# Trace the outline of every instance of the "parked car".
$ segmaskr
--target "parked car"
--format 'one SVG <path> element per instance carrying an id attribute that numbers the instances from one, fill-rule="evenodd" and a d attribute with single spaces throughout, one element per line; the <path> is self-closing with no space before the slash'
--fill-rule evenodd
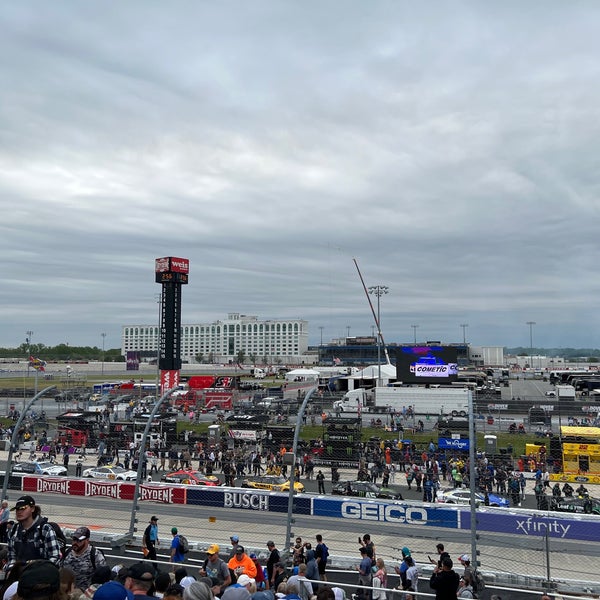
<path id="1" fill-rule="evenodd" d="M 270 408 L 279 401 L 279 399 L 274 397 L 265 397 L 255 403 L 257 407 L 269 409 Z"/>
<path id="2" fill-rule="evenodd" d="M 100 467 L 95 467 L 89 468 L 83 471 L 83 477 L 89 478 L 104 479 L 122 481 L 134 481 L 137 477 L 137 472 L 132 470 L 127 470 L 121 467 L 115 466 L 102 466 Z"/>
<path id="3" fill-rule="evenodd" d="M 470 489 L 458 488 L 451 488 L 439 491 L 438 490 L 436 497 L 436 501 L 441 503 L 452 504 L 470 505 L 471 493 Z M 510 503 L 508 499 L 493 493 L 488 493 L 489 502 L 489 506 L 502 507 L 509 507 Z M 475 492 L 476 505 L 485 505 L 485 495 L 479 492 Z"/>
<path id="4" fill-rule="evenodd" d="M 275 475 L 264 475 L 260 476 L 249 476 L 244 479 L 240 487 L 287 492 L 290 488 L 290 481 L 284 477 Z M 297 492 L 304 492 L 304 485 L 301 483 L 296 481 L 294 484 L 294 490 Z"/>
<path id="5" fill-rule="evenodd" d="M 39 475 L 54 476 L 67 476 L 67 470 L 64 466 L 55 464 L 49 461 L 31 461 L 29 462 L 16 463 L 12 468 L 13 472 Z"/>
<path id="6" fill-rule="evenodd" d="M 184 470 L 181 470 L 161 475 L 161 482 L 191 485 L 208 486 L 218 486 L 222 484 L 218 477 L 205 475 L 199 471 L 191 470 L 190 471 Z"/>
<path id="7" fill-rule="evenodd" d="M 563 497 L 557 498 L 553 497 L 550 501 L 550 510 L 564 512 L 587 514 L 600 514 L 600 500 L 589 497 L 585 498 L 575 497 Z"/>
<path id="8" fill-rule="evenodd" d="M 356 480 L 354 481 L 339 482 L 332 487 L 332 494 L 337 495 L 384 499 L 399 500 L 403 500 L 402 494 L 397 490 L 383 487 L 368 481 L 360 481 Z"/>

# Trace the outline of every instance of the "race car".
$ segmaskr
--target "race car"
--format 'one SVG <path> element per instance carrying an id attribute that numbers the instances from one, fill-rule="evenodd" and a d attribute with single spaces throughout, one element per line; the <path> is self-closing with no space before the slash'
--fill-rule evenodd
<path id="1" fill-rule="evenodd" d="M 371 498 L 376 498 L 396 500 L 402 500 L 403 496 L 399 491 L 389 488 L 383 487 L 368 481 L 358 481 L 339 482 L 332 487 L 332 495 L 338 495 Z"/>
<path id="2" fill-rule="evenodd" d="M 550 510 L 562 512 L 566 512 L 586 514 L 600 514 L 600 500 L 589 497 L 552 497 L 550 501 Z"/>
<path id="3" fill-rule="evenodd" d="M 457 488 L 451 488 L 437 492 L 436 501 L 440 503 L 453 504 L 470 505 L 471 493 L 469 489 Z M 510 503 L 508 499 L 493 493 L 488 493 L 489 502 L 489 506 L 498 507 L 509 507 Z M 479 492 L 475 492 L 476 505 L 481 506 L 485 506 L 485 495 Z"/>
<path id="4" fill-rule="evenodd" d="M 210 475 L 209 476 L 205 475 L 199 471 L 193 470 L 180 470 L 174 472 L 168 473 L 161 476 L 161 482 L 190 485 L 207 486 L 218 486 L 222 484 L 218 477 Z"/>
<path id="5" fill-rule="evenodd" d="M 67 470 L 64 466 L 55 464 L 49 461 L 32 461 L 28 462 L 16 463 L 12 468 L 13 472 L 25 473 L 37 475 L 56 476 L 67 476 Z"/>
<path id="6" fill-rule="evenodd" d="M 261 489 L 266 490 L 288 492 L 290 488 L 290 481 L 284 477 L 276 475 L 264 475 L 260 476 L 249 476 L 244 479 L 240 487 L 248 488 Z M 297 492 L 304 492 L 304 485 L 301 483 L 296 481 L 294 484 L 294 490 Z"/>
<path id="7" fill-rule="evenodd" d="M 134 481 L 137 477 L 137 472 L 132 470 L 127 470 L 121 467 L 108 465 L 110 466 L 92 467 L 83 471 L 83 477 L 88 478 L 104 479 L 122 481 Z"/>

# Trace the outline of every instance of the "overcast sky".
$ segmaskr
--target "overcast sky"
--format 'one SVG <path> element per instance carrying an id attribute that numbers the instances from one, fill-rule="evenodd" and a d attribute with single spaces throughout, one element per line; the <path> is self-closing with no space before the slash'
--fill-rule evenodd
<path id="1" fill-rule="evenodd" d="M 311 344 L 340 336 L 370 335 L 373 318 L 352 258 L 357 258 L 367 286 L 387 285 L 390 293 L 381 299 L 381 323 L 386 342 L 412 342 L 415 324 L 418 340 L 462 341 L 464 323 L 467 341 L 477 345 L 529 346 L 531 320 L 534 346 L 599 347 L 600 137 L 600 4 L 596 2 L 360 2 L 356 1 L 120 2 L 3 2 L 0 14 L 0 251 L 0 346 L 18 346 L 32 330 L 34 343 L 102 346 L 101 332 L 106 332 L 106 348 L 120 347 L 121 325 L 156 323 L 158 315 L 153 259 L 167 255 L 190 258 L 190 284 L 183 287 L 183 323 L 211 322 L 234 312 L 266 318 L 308 319 Z"/>

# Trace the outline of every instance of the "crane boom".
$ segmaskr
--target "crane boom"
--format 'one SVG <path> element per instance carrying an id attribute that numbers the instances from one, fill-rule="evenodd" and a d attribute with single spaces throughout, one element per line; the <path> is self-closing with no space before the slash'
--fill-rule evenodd
<path id="1" fill-rule="evenodd" d="M 372 302 L 370 298 L 368 290 L 366 286 L 361 272 L 356 259 L 352 258 L 355 265 L 360 279 L 368 301 L 369 305 L 371 309 L 374 320 L 377 327 L 379 338 L 383 347 L 384 352 L 386 361 L 386 364 L 391 365 L 386 345 L 381 331 L 380 324 L 378 319 Z"/>

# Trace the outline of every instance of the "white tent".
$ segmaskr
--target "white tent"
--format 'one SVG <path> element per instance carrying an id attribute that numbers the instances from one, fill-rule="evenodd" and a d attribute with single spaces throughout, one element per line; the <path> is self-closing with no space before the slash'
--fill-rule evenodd
<path id="1" fill-rule="evenodd" d="M 320 373 L 315 370 L 298 368 L 300 369 L 295 369 L 286 373 L 285 376 L 286 381 L 314 381 L 318 380 Z"/>
<path id="2" fill-rule="evenodd" d="M 360 387 L 360 380 L 377 380 L 381 375 L 381 383 L 385 386 L 392 380 L 396 380 L 396 366 L 389 364 L 382 364 L 380 365 L 371 365 L 353 375 L 346 378 L 349 382 L 348 389 L 353 389 L 356 387 Z"/>

